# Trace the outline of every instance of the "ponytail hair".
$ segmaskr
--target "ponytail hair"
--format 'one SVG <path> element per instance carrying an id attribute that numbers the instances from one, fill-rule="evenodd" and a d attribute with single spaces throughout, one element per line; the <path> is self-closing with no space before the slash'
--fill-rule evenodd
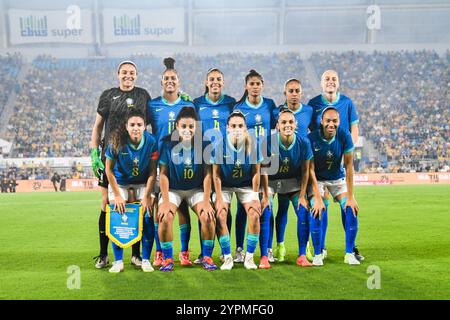
<path id="1" fill-rule="evenodd" d="M 251 69 L 247 75 L 245 77 L 245 84 L 247 84 L 250 78 L 255 77 L 259 78 L 263 84 L 264 82 L 264 80 L 262 75 L 255 70 L 253 69 Z M 245 90 L 244 94 L 236 104 L 240 104 L 242 102 L 247 98 L 248 94 L 247 90 Z"/>
<path id="2" fill-rule="evenodd" d="M 118 154 L 121 148 L 127 143 L 128 139 L 128 133 L 126 127 L 128 120 L 133 117 L 139 117 L 143 119 L 145 126 L 146 121 L 144 113 L 140 109 L 134 108 L 129 108 L 125 116 L 116 130 L 112 132 L 111 139 L 111 143 L 113 151 Z"/>
<path id="3" fill-rule="evenodd" d="M 223 73 L 220 69 L 216 68 L 210 68 L 207 72 L 206 77 L 206 81 L 208 78 L 209 74 L 215 71 L 220 73 L 223 77 Z M 205 90 L 204 94 L 208 94 L 209 93 L 209 89 L 205 84 Z"/>

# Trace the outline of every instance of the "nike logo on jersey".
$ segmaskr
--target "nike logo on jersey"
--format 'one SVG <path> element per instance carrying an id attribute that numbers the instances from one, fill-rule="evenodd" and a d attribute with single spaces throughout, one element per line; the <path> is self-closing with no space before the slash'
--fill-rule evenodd
<path id="1" fill-rule="evenodd" d="M 119 96 L 115 96 L 111 99 L 115 100 L 120 97 L 120 95 Z"/>
<path id="2" fill-rule="evenodd" d="M 199 110 L 201 111 L 202 110 L 206 109 L 208 107 L 201 107 Z"/>
<path id="3" fill-rule="evenodd" d="M 164 109 L 162 108 L 158 108 L 160 109 L 155 109 L 155 112 L 158 112 Z"/>
<path id="4" fill-rule="evenodd" d="M 315 152 L 320 151 L 320 148 L 316 149 L 315 147 L 314 150 Z"/>
<path id="5" fill-rule="evenodd" d="M 120 153 L 123 155 L 128 155 L 130 153 Z"/>

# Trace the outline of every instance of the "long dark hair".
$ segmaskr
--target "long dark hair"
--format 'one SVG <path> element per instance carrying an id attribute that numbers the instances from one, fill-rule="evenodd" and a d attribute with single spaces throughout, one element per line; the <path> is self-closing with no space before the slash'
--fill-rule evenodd
<path id="1" fill-rule="evenodd" d="M 165 72 L 170 71 L 174 71 L 177 75 L 178 77 L 178 73 L 176 69 L 175 68 L 175 63 L 176 61 L 172 57 L 168 57 L 163 60 L 163 63 L 166 68 L 162 74 L 163 76 Z"/>
<path id="2" fill-rule="evenodd" d="M 255 70 L 253 69 L 251 69 L 245 78 L 245 84 L 247 84 L 250 78 L 255 77 L 259 78 L 263 84 L 264 82 L 264 80 L 262 75 Z M 239 101 L 235 104 L 239 104 L 242 102 L 246 99 L 248 95 L 248 91 L 246 89 L 243 95 Z"/>
<path id="3" fill-rule="evenodd" d="M 114 153 L 118 153 L 121 148 L 127 143 L 128 139 L 128 133 L 126 129 L 126 126 L 129 119 L 133 117 L 139 117 L 143 119 L 144 121 L 144 126 L 146 121 L 144 113 L 140 110 L 136 108 L 132 107 L 134 108 L 129 108 L 125 118 L 117 128 L 112 134 L 111 139 L 111 143 Z"/>

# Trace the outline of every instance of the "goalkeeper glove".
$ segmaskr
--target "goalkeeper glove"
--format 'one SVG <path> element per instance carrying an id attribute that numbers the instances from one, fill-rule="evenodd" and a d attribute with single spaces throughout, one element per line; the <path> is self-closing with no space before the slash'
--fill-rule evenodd
<path id="1" fill-rule="evenodd" d="M 187 93 L 180 91 L 179 94 L 180 98 L 185 101 L 189 102 L 193 102 L 192 98 Z"/>
<path id="2" fill-rule="evenodd" d="M 91 155 L 91 163 L 94 174 L 98 179 L 100 176 L 100 170 L 104 170 L 104 165 L 100 158 L 100 152 L 98 148 L 93 148 L 92 147 L 90 157 Z"/>

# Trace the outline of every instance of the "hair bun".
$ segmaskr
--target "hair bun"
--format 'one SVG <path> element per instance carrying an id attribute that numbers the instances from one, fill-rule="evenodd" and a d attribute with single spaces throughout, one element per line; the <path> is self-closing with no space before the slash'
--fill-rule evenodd
<path id="1" fill-rule="evenodd" d="M 163 62 L 166 67 L 166 69 L 174 69 L 175 61 L 176 60 L 171 57 L 170 57 L 163 59 Z"/>

